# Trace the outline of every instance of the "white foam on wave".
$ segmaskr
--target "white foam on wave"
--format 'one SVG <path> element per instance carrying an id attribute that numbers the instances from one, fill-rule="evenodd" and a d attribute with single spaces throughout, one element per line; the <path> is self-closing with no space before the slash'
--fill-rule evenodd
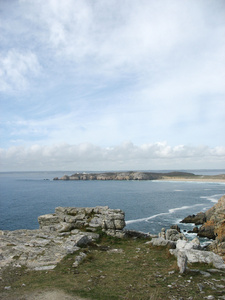
<path id="1" fill-rule="evenodd" d="M 194 204 L 196 205 L 186 206 L 179 207 L 177 208 L 169 209 L 169 213 L 174 213 L 175 211 L 184 210 L 195 207 L 200 206 L 202 206 L 202 204 Z"/>
<path id="2" fill-rule="evenodd" d="M 185 190 L 181 190 L 177 189 L 173 191 L 177 192 L 183 192 Z"/>
<path id="3" fill-rule="evenodd" d="M 217 203 L 219 199 L 224 195 L 222 194 L 214 194 L 216 195 L 206 196 L 202 196 L 199 198 L 204 199 L 205 199 L 212 202 L 213 203 Z"/>
<path id="4" fill-rule="evenodd" d="M 152 216 L 144 218 L 137 219 L 133 220 L 130 220 L 126 221 L 127 226 L 129 224 L 131 224 L 146 221 L 144 222 L 148 222 L 150 220 L 160 216 L 173 214 L 175 212 L 180 210 L 184 210 L 195 207 L 204 205 L 202 204 L 196 204 L 194 205 L 188 206 L 184 206 L 176 208 L 169 209 L 169 211 L 167 212 L 156 214 Z"/>

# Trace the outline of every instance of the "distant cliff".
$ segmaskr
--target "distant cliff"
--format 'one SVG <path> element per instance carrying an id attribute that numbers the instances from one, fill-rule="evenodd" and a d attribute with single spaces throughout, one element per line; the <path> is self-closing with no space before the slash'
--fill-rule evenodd
<path id="1" fill-rule="evenodd" d="M 59 178 L 57 177 L 53 179 L 55 180 L 158 180 L 168 178 L 198 178 L 198 176 L 193 174 L 194 173 L 180 172 L 159 173 L 149 172 L 143 172 L 129 171 L 127 172 L 115 172 L 93 173 L 76 173 L 72 175 L 64 175 L 63 177 Z"/>

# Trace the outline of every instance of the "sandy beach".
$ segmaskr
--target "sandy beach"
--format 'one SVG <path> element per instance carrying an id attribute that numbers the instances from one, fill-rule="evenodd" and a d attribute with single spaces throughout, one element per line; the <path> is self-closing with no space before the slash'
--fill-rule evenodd
<path id="1" fill-rule="evenodd" d="M 174 177 L 169 177 L 165 176 L 164 178 L 160 179 L 160 181 L 182 181 L 186 182 L 184 181 L 191 182 L 207 182 L 218 183 L 216 182 L 221 183 L 225 183 L 225 178 L 204 178 L 206 177 L 200 178 L 202 177 L 196 178 L 190 178 Z"/>

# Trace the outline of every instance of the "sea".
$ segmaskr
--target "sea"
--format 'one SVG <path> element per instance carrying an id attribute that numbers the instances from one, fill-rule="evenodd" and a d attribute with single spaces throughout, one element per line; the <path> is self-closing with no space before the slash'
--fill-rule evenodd
<path id="1" fill-rule="evenodd" d="M 35 229 L 39 228 L 38 216 L 50 213 L 54 213 L 55 207 L 61 206 L 66 207 L 84 207 L 107 206 L 114 209 L 122 209 L 125 213 L 126 229 L 135 230 L 153 234 L 157 234 L 163 228 L 169 229 L 171 225 L 178 224 L 189 239 L 195 234 L 188 234 L 187 231 L 193 228 L 193 224 L 183 224 L 179 222 L 185 217 L 202 211 L 204 212 L 215 204 L 221 196 L 225 195 L 225 183 L 215 182 L 173 181 L 95 181 L 53 181 L 54 177 L 61 177 L 66 174 L 70 175 L 77 172 L 53 171 L 51 172 L 0 172 L 0 230 Z M 225 170 L 186 170 L 189 172 L 199 175 L 212 175 L 225 174 Z M 166 173 L 171 170 L 165 170 Z"/>

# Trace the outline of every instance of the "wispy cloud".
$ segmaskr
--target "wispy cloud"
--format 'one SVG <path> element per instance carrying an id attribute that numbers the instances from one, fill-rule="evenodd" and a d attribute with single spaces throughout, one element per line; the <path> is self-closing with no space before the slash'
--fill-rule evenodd
<path id="1" fill-rule="evenodd" d="M 26 52 L 21 52 L 14 49 L 4 54 L 0 55 L 0 92 L 7 92 L 14 91 L 16 92 L 27 89 L 29 85 L 29 82 L 40 74 L 41 68 L 36 55 L 30 51 Z"/>

